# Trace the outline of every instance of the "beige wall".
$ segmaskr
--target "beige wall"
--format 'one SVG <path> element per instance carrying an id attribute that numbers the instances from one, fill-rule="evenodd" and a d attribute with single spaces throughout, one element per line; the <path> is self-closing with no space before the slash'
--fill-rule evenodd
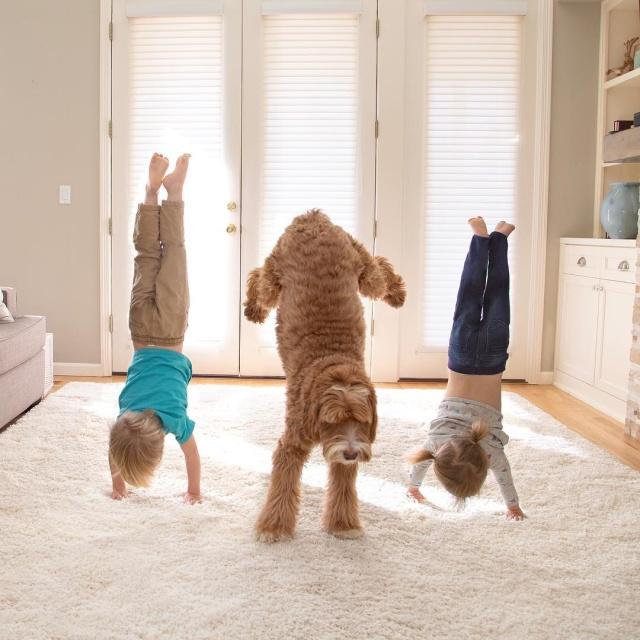
<path id="1" fill-rule="evenodd" d="M 25 0 L 4 3 L 0 25 L 0 41 L 10 56 L 0 56 L 0 75 L 3 98 L 0 104 L 0 127 L 4 147 L 0 162 L 4 200 L 0 215 L 0 283 L 19 287 L 21 312 L 46 314 L 49 329 L 55 333 L 55 360 L 59 362 L 98 362 L 100 357 L 99 326 L 98 186 L 99 0 Z M 555 13 L 548 244 L 542 369 L 553 369 L 557 284 L 558 237 L 591 235 L 595 144 L 599 3 L 556 3 Z M 58 184 L 72 184 L 72 206 L 57 204 Z"/>
<path id="2" fill-rule="evenodd" d="M 595 137 L 597 114 L 598 61 L 600 6 L 598 2 L 580 3 L 555 2 L 554 21 L 549 198 L 549 206 L 542 370 L 553 370 L 556 313 L 559 248 L 559 237 L 588 237 L 592 236 L 595 163 Z"/>
<path id="3" fill-rule="evenodd" d="M 61 362 L 100 362 L 99 323 L 98 189 L 99 19 L 99 0 L 21 0 L 2 3 L 0 74 L 0 126 L 2 149 L 0 156 L 0 181 L 3 197 L 0 213 L 0 284 L 18 287 L 20 313 L 47 315 L 48 330 L 54 332 L 55 360 Z M 61 183 L 72 185 L 72 205 L 58 205 L 58 187 Z"/>

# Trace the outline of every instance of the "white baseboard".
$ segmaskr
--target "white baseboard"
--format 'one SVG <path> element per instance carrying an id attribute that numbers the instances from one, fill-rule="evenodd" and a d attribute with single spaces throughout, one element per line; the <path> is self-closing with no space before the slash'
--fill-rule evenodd
<path id="1" fill-rule="evenodd" d="M 602 412 L 617 421 L 624 423 L 626 416 L 626 402 L 623 401 L 593 386 L 583 382 L 561 371 L 555 371 L 554 385 L 564 391 Z"/>
<path id="2" fill-rule="evenodd" d="M 538 376 L 538 380 L 537 384 L 549 385 L 553 384 L 554 378 L 554 371 L 541 371 Z"/>
<path id="3" fill-rule="evenodd" d="M 97 377 L 101 377 L 105 375 L 103 365 L 99 363 L 66 363 L 54 362 L 54 375 L 68 376 Z"/>

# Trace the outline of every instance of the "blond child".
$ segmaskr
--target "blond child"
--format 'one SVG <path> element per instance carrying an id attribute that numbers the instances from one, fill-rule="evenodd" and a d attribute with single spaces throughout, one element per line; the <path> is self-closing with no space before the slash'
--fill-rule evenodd
<path id="1" fill-rule="evenodd" d="M 200 460 L 193 432 L 195 423 L 187 417 L 187 387 L 192 375 L 191 362 L 182 352 L 188 314 L 189 296 L 184 236 L 182 191 L 189 163 L 188 153 L 179 157 L 173 172 L 165 176 L 169 163 L 168 159 L 157 153 L 151 158 L 145 201 L 138 207 L 134 231 L 134 244 L 136 251 L 129 323 L 135 353 L 128 371 L 126 383 L 119 397 L 119 416 L 111 428 L 109 446 L 109 461 L 112 478 L 112 498 L 118 500 L 128 496 L 127 485 L 148 486 L 162 457 L 165 434 L 172 433 L 181 446 L 185 460 L 188 482 L 184 500 L 192 504 L 200 501 Z M 163 185 L 167 192 L 167 199 L 158 206 L 158 191 Z"/>
<path id="2" fill-rule="evenodd" d="M 482 217 L 468 220 L 474 232 L 465 262 L 460 284 L 449 345 L 449 376 L 445 397 L 439 407 L 437 417 L 431 422 L 425 446 L 410 457 L 412 464 L 407 495 L 415 501 L 426 502 L 420 487 L 429 467 L 433 466 L 436 477 L 460 503 L 479 492 L 490 468 L 498 482 L 507 510 L 507 518 L 517 520 L 524 519 L 504 448 L 509 439 L 502 427 L 501 402 L 501 382 L 508 355 L 510 311 L 509 298 L 508 236 L 516 227 L 501 221 L 490 235 Z"/>

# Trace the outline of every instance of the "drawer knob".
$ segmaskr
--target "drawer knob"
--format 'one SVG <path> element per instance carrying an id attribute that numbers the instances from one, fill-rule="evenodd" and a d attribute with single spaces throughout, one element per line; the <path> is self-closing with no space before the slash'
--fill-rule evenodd
<path id="1" fill-rule="evenodd" d="M 582 267 L 586 266 L 587 262 L 585 257 L 583 256 L 582 256 L 578 259 L 577 264 L 577 265 Z"/>
<path id="2" fill-rule="evenodd" d="M 630 270 L 630 266 L 628 261 L 626 260 L 622 260 L 618 266 L 618 270 L 623 271 L 628 271 Z"/>

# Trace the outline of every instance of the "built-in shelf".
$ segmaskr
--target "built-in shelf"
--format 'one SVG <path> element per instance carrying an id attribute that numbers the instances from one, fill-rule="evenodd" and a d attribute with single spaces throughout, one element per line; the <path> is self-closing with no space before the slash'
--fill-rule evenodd
<path id="1" fill-rule="evenodd" d="M 607 91 L 617 88 L 640 88 L 640 68 L 637 68 L 622 75 L 607 81 L 604 86 Z"/>
<path id="2" fill-rule="evenodd" d="M 640 127 L 637 127 L 604 136 L 603 151 L 603 163 L 640 163 Z"/>

